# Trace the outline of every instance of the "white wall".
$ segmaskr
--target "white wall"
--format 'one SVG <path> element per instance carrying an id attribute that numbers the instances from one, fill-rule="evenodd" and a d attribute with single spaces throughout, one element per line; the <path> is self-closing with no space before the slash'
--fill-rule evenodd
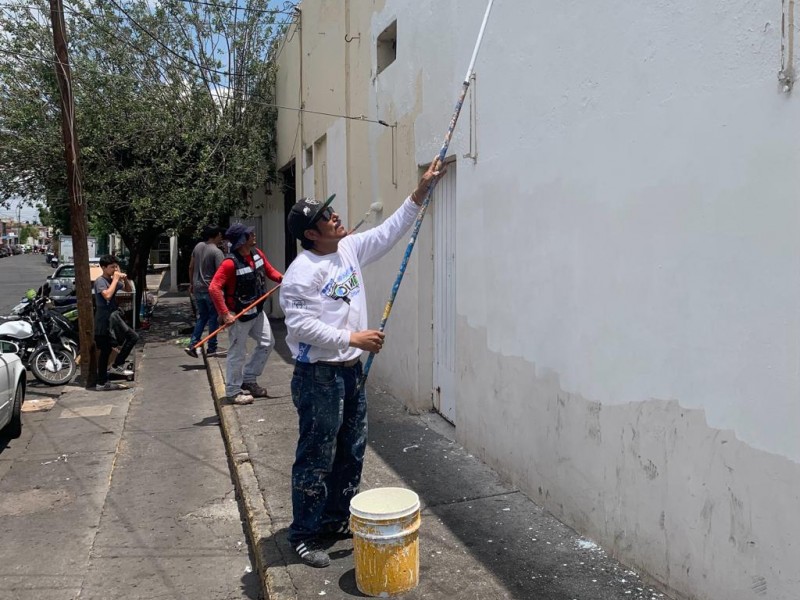
<path id="1" fill-rule="evenodd" d="M 750 598 L 765 585 L 769 599 L 799 598 L 800 476 L 800 401 L 800 245 L 797 191 L 800 181 L 800 98 L 779 90 L 781 3 L 740 0 L 700 2 L 608 0 L 601 2 L 496 2 L 477 67 L 479 161 L 458 163 L 458 336 L 460 381 L 457 430 L 462 441 L 508 475 L 555 514 L 680 593 L 697 598 Z M 398 60 L 375 80 L 375 106 L 400 118 L 415 111 L 415 162 L 427 162 L 440 146 L 486 3 L 482 0 L 416 5 L 393 0 L 373 17 L 372 40 L 392 19 L 398 18 Z M 450 152 L 460 158 L 466 151 L 466 113 Z M 397 301 L 392 319 L 412 318 L 417 304 Z M 412 296 L 426 286 L 412 281 Z"/>
<path id="2" fill-rule="evenodd" d="M 281 273 L 285 272 L 284 230 L 285 224 L 283 201 L 283 196 L 278 185 L 274 185 L 272 194 L 266 194 L 264 189 L 257 190 L 253 195 L 253 203 L 256 214 L 260 214 L 262 231 L 258 235 L 257 244 L 264 252 L 269 262 Z M 279 298 L 280 289 L 267 300 L 266 309 L 270 317 L 283 317 L 278 298 Z M 270 287 L 274 284 L 268 281 Z"/>
<path id="3" fill-rule="evenodd" d="M 336 198 L 332 204 L 344 224 L 353 224 L 349 218 L 348 201 L 347 170 L 346 129 L 344 120 L 340 119 L 334 122 L 327 132 L 327 188 L 329 194 L 336 193 Z"/>

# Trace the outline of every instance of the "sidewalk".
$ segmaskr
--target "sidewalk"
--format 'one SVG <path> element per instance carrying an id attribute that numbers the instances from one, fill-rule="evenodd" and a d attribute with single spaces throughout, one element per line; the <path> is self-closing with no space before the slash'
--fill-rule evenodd
<path id="1" fill-rule="evenodd" d="M 500 598 L 562 600 L 660 599 L 668 596 L 642 581 L 634 571 L 608 557 L 604 551 L 556 520 L 453 441 L 454 428 L 435 414 L 412 415 L 387 391 L 368 384 L 370 433 L 361 490 L 387 486 L 405 487 L 419 493 L 422 507 L 422 525 L 420 529 L 420 584 L 403 599 L 491 599 Z M 289 387 L 293 367 L 286 343 L 283 321 L 272 321 L 277 344 L 260 383 L 266 386 L 271 396 L 244 407 L 219 403 L 224 393 L 224 359 L 207 359 L 209 376 L 234 467 L 238 490 L 246 508 L 251 538 L 266 597 L 272 600 L 302 600 L 324 596 L 330 599 L 362 597 L 355 584 L 351 539 L 336 543 L 330 548 L 332 563 L 325 569 L 312 569 L 299 562 L 285 539 L 291 519 L 290 476 L 297 437 L 297 417 Z M 225 333 L 220 345 L 228 345 Z"/>
<path id="2" fill-rule="evenodd" d="M 143 332 L 144 346 L 136 346 L 136 378 L 128 389 L 99 392 L 69 384 L 47 409 L 24 413 L 22 436 L 0 444 L 0 529 L 4 543 L 0 545 L 0 598 L 14 600 L 131 600 L 156 598 L 218 600 L 259 600 L 262 591 L 247 540 L 225 448 L 203 364 L 186 356 L 175 342 L 173 333 L 191 323 L 188 297 L 161 299 L 149 331 Z"/>

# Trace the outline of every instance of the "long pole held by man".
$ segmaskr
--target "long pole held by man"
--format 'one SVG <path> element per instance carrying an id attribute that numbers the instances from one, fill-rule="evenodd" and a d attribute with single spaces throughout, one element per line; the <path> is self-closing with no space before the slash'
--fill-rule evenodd
<path id="1" fill-rule="evenodd" d="M 369 329 L 362 268 L 384 256 L 411 227 L 428 189 L 444 172 L 437 157 L 423 176 L 417 187 L 394 213 L 379 226 L 359 234 L 350 234 L 331 205 L 334 195 L 323 202 L 308 197 L 298 200 L 291 209 L 287 219 L 287 228 L 300 242 L 304 249 L 287 269 L 280 299 L 287 329 L 287 343 L 296 362 L 291 385 L 293 401 L 298 413 L 299 431 L 292 476 L 293 519 L 288 532 L 289 541 L 300 560 L 309 566 L 321 568 L 330 565 L 325 539 L 331 536 L 349 536 L 349 503 L 359 489 L 367 439 L 367 399 L 365 389 L 358 386 L 362 373 L 361 355 L 364 351 L 378 353 L 384 345 L 385 337 L 382 331 Z"/>

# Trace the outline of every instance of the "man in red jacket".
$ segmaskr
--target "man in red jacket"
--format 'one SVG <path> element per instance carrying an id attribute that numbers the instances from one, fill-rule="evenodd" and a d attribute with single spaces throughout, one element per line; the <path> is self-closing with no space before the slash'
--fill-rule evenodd
<path id="1" fill-rule="evenodd" d="M 251 404 L 255 397 L 266 397 L 268 392 L 257 383 L 257 379 L 262 373 L 268 357 L 274 346 L 274 340 L 268 319 L 263 310 L 263 300 L 234 322 L 234 316 L 246 308 L 268 291 L 267 278 L 278 283 L 282 282 L 282 275 L 267 260 L 263 252 L 255 247 L 256 243 L 254 228 L 235 223 L 227 229 L 225 236 L 231 243 L 231 255 L 222 261 L 209 286 L 209 292 L 222 324 L 229 325 L 229 343 L 226 372 L 226 397 L 235 404 Z M 249 361 L 245 366 L 247 337 L 254 339 L 257 344 Z"/>

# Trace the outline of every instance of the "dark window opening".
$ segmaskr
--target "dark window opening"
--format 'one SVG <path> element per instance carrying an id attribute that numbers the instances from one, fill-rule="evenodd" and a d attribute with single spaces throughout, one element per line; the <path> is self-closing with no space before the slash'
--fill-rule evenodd
<path id="1" fill-rule="evenodd" d="M 286 223 L 288 218 L 289 213 L 296 200 L 295 177 L 296 179 L 295 164 L 293 160 L 292 163 L 281 171 L 284 202 L 284 223 Z M 284 265 L 286 269 L 297 255 L 297 241 L 294 237 L 288 230 L 288 226 L 285 225 L 285 258 Z"/>
<path id="2" fill-rule="evenodd" d="M 395 20 L 377 37 L 377 74 L 379 74 L 397 59 L 397 21 Z"/>

